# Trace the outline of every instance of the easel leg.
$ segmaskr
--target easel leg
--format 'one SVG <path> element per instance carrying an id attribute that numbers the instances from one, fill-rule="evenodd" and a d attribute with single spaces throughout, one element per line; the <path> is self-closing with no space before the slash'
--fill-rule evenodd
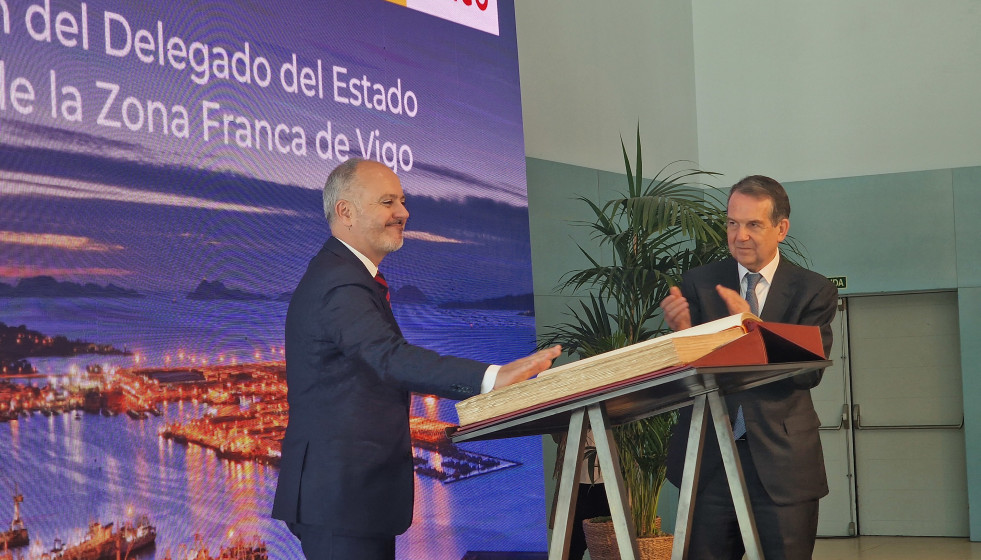
<path id="1" fill-rule="evenodd" d="M 747 560 L 762 560 L 761 546 L 741 466 L 724 400 L 717 392 L 707 394 L 724 466 L 746 554 Z"/>
<path id="2" fill-rule="evenodd" d="M 672 560 L 682 560 L 687 557 L 690 541 L 690 528 L 693 516 L 696 492 L 704 444 L 706 405 L 706 395 L 695 396 L 694 400 L 683 474 L 676 520 L 672 553 Z"/>
<path id="3" fill-rule="evenodd" d="M 605 412 L 601 404 L 588 406 L 588 414 L 601 470 L 604 478 L 604 484 L 610 509 L 621 560 L 639 560 L 639 555 L 637 548 L 635 530 L 627 504 L 627 498 L 620 467 L 619 456 Z"/>
<path id="4" fill-rule="evenodd" d="M 562 461 L 562 470 L 557 489 L 558 498 L 555 508 L 554 523 L 548 558 L 550 560 L 565 560 L 568 556 L 573 521 L 578 493 L 577 488 L 580 474 L 581 462 L 585 441 L 585 409 L 581 408 L 573 412 L 571 416 L 564 453 L 562 457 L 557 457 L 557 461 Z"/>

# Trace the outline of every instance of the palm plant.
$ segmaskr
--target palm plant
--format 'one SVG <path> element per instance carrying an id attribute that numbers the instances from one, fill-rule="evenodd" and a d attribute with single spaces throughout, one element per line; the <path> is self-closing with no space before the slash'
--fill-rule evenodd
<path id="1" fill-rule="evenodd" d="M 542 346 L 560 343 L 568 354 L 584 358 L 643 341 L 667 332 L 659 317 L 659 303 L 666 297 L 671 286 L 679 285 L 682 274 L 688 269 L 727 257 L 725 203 L 719 191 L 700 181 L 718 174 L 694 169 L 670 170 L 674 165 L 663 167 L 651 180 L 643 177 L 641 136 L 638 128 L 634 168 L 621 138 L 627 181 L 627 192 L 600 205 L 584 197 L 578 197 L 592 210 L 593 220 L 579 224 L 591 229 L 595 247 L 579 247 L 591 266 L 567 274 L 558 290 L 569 293 L 589 292 L 577 309 L 569 307 L 570 320 L 544 332 Z M 676 415 L 669 413 L 617 427 L 613 430 L 637 536 L 655 536 L 660 533 L 655 522 L 659 495 L 666 473 L 667 441 Z"/>

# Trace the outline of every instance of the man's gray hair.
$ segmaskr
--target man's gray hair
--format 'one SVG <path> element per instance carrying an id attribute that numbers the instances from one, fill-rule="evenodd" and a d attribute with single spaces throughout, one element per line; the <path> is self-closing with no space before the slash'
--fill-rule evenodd
<path id="1" fill-rule="evenodd" d="M 330 225 L 336 219 L 334 209 L 338 201 L 342 199 L 349 200 L 360 211 L 360 201 L 355 197 L 350 197 L 351 190 L 354 185 L 357 168 L 364 159 L 352 157 L 334 168 L 327 178 L 323 191 L 323 204 L 325 216 Z"/>

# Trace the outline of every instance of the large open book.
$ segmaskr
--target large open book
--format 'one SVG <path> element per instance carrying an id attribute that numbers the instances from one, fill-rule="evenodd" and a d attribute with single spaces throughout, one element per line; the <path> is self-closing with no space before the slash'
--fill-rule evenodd
<path id="1" fill-rule="evenodd" d="M 770 363 L 773 353 L 779 354 L 786 349 L 805 352 L 804 356 L 792 359 L 824 359 L 823 348 L 818 327 L 765 323 L 750 312 L 731 316 L 547 370 L 534 378 L 461 401 L 456 406 L 461 427 L 560 400 L 657 372 L 667 373 L 681 366 L 750 365 Z"/>

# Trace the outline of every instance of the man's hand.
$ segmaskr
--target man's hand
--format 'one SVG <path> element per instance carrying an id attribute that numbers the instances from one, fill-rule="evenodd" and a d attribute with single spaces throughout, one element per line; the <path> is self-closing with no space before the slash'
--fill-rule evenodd
<path id="1" fill-rule="evenodd" d="M 737 291 L 724 287 L 721 285 L 717 285 L 716 290 L 725 303 L 728 309 L 730 315 L 745 313 L 750 313 L 749 303 Z"/>
<path id="2" fill-rule="evenodd" d="M 536 352 L 529 356 L 522 358 L 501 366 L 496 378 L 494 389 L 499 388 L 528 379 L 549 368 L 553 360 L 561 354 L 561 346 L 557 345 Z"/>
<path id="3" fill-rule="evenodd" d="M 689 305 L 687 300 L 682 294 L 681 290 L 677 287 L 671 287 L 669 291 L 669 296 L 662 301 L 660 306 L 663 311 L 664 319 L 671 330 L 678 331 L 692 327 Z"/>

